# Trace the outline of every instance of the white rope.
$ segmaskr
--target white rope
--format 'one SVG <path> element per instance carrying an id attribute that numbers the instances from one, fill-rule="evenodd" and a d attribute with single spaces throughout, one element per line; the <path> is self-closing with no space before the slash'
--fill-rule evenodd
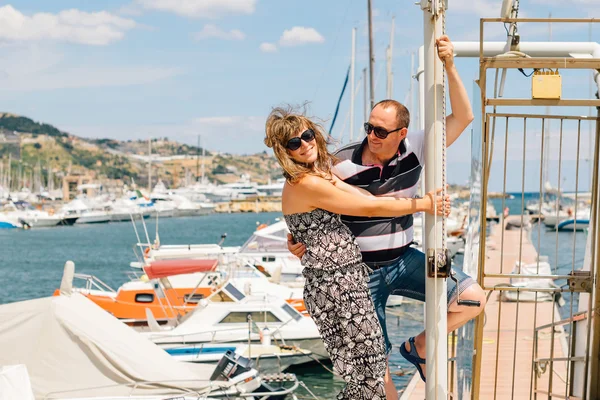
<path id="1" fill-rule="evenodd" d="M 446 87 L 445 66 L 445 62 L 442 61 L 443 70 L 442 75 L 442 125 L 441 140 L 442 144 L 441 153 L 441 174 L 442 198 L 445 198 L 447 192 L 446 187 L 447 178 L 446 177 Z M 442 233 L 441 242 L 441 248 L 442 250 L 439 261 L 444 263 L 448 260 L 445 260 L 446 246 L 446 219 L 445 215 L 441 215 L 441 229 Z M 441 17 L 442 23 L 442 35 L 445 35 L 446 31 L 445 16 L 445 0 L 440 0 L 438 14 L 433 17 L 436 19 Z M 437 118 L 438 113 L 437 106 L 437 90 L 434 90 L 434 114 Z M 434 163 L 436 170 L 438 161 L 437 152 L 437 147 L 435 147 L 436 154 Z M 434 39 L 438 38 L 436 25 L 434 22 Z M 434 68 L 434 82 L 437 82 L 437 68 Z M 437 130 L 437 124 L 434 124 L 434 130 L 436 138 L 439 133 Z M 436 208 L 435 226 L 437 230 L 438 217 Z M 437 241 L 435 247 L 437 250 Z"/>

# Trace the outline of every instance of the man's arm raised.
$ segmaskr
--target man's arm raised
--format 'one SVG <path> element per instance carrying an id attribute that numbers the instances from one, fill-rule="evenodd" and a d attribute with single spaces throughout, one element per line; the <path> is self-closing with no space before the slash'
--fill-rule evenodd
<path id="1" fill-rule="evenodd" d="M 446 143 L 447 147 L 454 143 L 474 118 L 468 95 L 454 63 L 454 48 L 448 36 L 444 35 L 437 40 L 438 50 L 438 55 L 445 64 L 445 68 L 447 76 L 450 101 L 451 105 L 452 113 L 446 117 Z"/>

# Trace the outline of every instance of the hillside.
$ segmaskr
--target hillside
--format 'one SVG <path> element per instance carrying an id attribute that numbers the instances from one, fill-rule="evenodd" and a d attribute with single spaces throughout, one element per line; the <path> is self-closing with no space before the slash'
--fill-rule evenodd
<path id="1" fill-rule="evenodd" d="M 86 139 L 64 132 L 49 124 L 36 122 L 26 117 L 0 112 L 0 130 L 7 132 L 17 132 L 19 144 L 0 142 L 0 155 L 3 165 L 7 163 L 8 153 L 12 153 L 12 169 L 22 168 L 24 174 L 33 173 L 37 165 L 41 165 L 42 175 L 47 178 L 47 170 L 49 165 L 58 183 L 61 176 L 71 173 L 92 173 L 99 181 L 112 180 L 127 183 L 132 181 L 145 186 L 148 180 L 148 141 L 135 140 L 121 141 L 110 139 Z M 202 148 L 172 141 L 167 138 L 160 138 L 151 140 L 153 158 L 152 163 L 152 176 L 161 178 L 167 186 L 176 187 L 185 182 L 190 183 L 194 181 L 204 165 L 205 176 L 210 180 L 219 183 L 235 182 L 243 174 L 249 175 L 251 180 L 265 184 L 270 178 L 275 179 L 281 176 L 280 170 L 274 157 L 264 153 L 247 156 L 239 156 L 227 154 L 216 154 L 207 150 L 202 158 Z"/>

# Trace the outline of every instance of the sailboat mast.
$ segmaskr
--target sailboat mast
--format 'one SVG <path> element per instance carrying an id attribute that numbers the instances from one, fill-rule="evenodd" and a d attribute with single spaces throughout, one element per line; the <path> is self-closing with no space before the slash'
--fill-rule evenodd
<path id="1" fill-rule="evenodd" d="M 411 52 L 411 61 L 409 81 L 409 109 L 410 115 L 409 126 L 412 126 L 412 122 L 416 113 L 414 107 L 414 80 L 413 76 L 414 66 L 414 52 Z"/>
<path id="2" fill-rule="evenodd" d="M 367 70 L 365 67 L 363 70 L 363 80 L 364 94 L 363 92 L 364 98 L 364 120 L 362 121 L 367 122 L 368 120 L 368 103 L 367 96 L 368 98 L 367 83 Z"/>
<path id="3" fill-rule="evenodd" d="M 200 143 L 200 135 L 198 135 L 197 142 L 196 161 L 196 181 L 198 181 L 199 177 L 199 161 Z"/>
<path id="4" fill-rule="evenodd" d="M 369 76 L 370 88 L 370 108 L 372 109 L 374 106 L 374 63 L 373 40 L 372 12 L 372 1 L 368 0 L 368 20 L 369 42 L 369 72 L 370 78 Z"/>
<path id="5" fill-rule="evenodd" d="M 392 69 L 393 51 L 394 28 L 395 24 L 395 17 L 392 17 L 392 21 L 390 35 L 390 42 L 387 53 L 387 85 L 386 98 L 390 100 L 393 96 L 393 73 Z"/>
<path id="6" fill-rule="evenodd" d="M 202 144 L 202 155 L 201 174 L 201 182 L 204 183 L 205 177 L 205 146 L 206 145 Z"/>
<path id="7" fill-rule="evenodd" d="M 354 123 L 355 95 L 355 68 L 356 46 L 356 28 L 352 29 L 351 53 L 350 76 L 350 82 L 351 86 L 350 91 L 350 128 L 349 141 L 353 143 L 354 129 Z"/>
<path id="8" fill-rule="evenodd" d="M 151 193 L 152 189 L 151 185 L 152 181 L 152 177 L 151 160 L 152 151 L 151 146 L 151 138 L 149 138 L 148 141 L 148 193 Z"/>

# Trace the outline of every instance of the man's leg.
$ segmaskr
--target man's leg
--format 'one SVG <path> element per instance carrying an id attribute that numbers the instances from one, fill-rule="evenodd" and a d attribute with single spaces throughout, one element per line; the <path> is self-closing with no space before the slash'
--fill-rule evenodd
<path id="1" fill-rule="evenodd" d="M 458 288 L 452 279 L 447 279 L 448 301 L 448 317 L 447 321 L 448 333 L 454 331 L 481 313 L 484 309 L 486 301 L 486 297 L 484 292 L 480 286 L 471 278 L 458 269 L 455 269 L 455 275 L 459 283 Z M 407 250 L 403 256 L 404 266 L 410 273 L 405 273 L 406 280 L 405 285 L 409 286 L 397 291 L 392 291 L 393 294 L 404 294 L 414 298 L 424 300 L 425 296 L 425 255 L 421 252 L 413 248 Z M 425 358 L 426 350 L 426 332 L 422 331 L 419 335 L 415 336 L 415 347 L 418 354 L 421 358 Z M 461 300 L 471 300 L 480 302 L 480 307 L 459 306 L 456 301 L 459 291 Z M 411 296 L 410 293 L 414 294 L 415 292 L 422 293 L 422 296 Z M 406 342 L 405 347 L 407 351 L 410 351 L 410 345 Z M 424 364 L 420 367 L 424 368 Z"/>
<path id="2" fill-rule="evenodd" d="M 485 293 L 477 283 L 474 283 L 459 294 L 462 300 L 474 300 L 480 302 L 480 307 L 459 306 L 456 302 L 456 298 L 448 307 L 447 327 L 449 333 L 459 328 L 472 319 L 478 316 L 484 309 L 486 301 Z M 423 358 L 425 358 L 426 350 L 426 332 L 425 330 L 415 337 L 415 346 L 418 354 Z M 410 346 L 407 341 L 405 347 L 410 352 Z M 426 367 L 421 364 L 422 369 Z"/>

